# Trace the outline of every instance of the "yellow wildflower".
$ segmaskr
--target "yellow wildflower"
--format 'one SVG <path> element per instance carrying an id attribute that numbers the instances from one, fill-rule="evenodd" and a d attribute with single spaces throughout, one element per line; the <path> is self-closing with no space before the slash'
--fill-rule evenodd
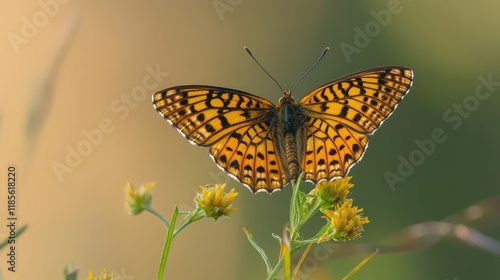
<path id="1" fill-rule="evenodd" d="M 125 205 L 130 215 L 136 215 L 142 212 L 144 208 L 149 206 L 151 202 L 152 198 L 152 190 L 156 183 L 154 182 L 149 182 L 142 185 L 138 188 L 140 189 L 136 189 L 130 184 L 132 183 L 127 183 L 126 190 L 127 197 Z"/>
<path id="2" fill-rule="evenodd" d="M 87 279 L 88 280 L 118 280 L 121 278 L 117 276 L 116 275 L 115 277 L 113 273 L 109 274 L 107 274 L 105 269 L 103 269 L 99 276 L 96 276 L 92 273 L 94 272 L 89 271 L 89 275 Z"/>
<path id="3" fill-rule="evenodd" d="M 209 187 L 200 186 L 201 194 L 199 192 L 195 199 L 200 208 L 204 210 L 207 216 L 216 220 L 221 216 L 229 216 L 229 214 L 236 210 L 231 204 L 235 198 L 238 194 L 233 187 L 228 193 L 223 192 L 227 184 L 216 184 L 213 186 L 207 186 Z"/>
<path id="4" fill-rule="evenodd" d="M 313 193 L 319 195 L 320 199 L 327 203 L 331 205 L 341 202 L 345 199 L 349 192 L 349 190 L 355 185 L 348 183 L 352 177 L 345 177 L 343 178 L 337 179 L 330 181 L 324 181 L 317 184 L 315 188 Z"/>
<path id="5" fill-rule="evenodd" d="M 369 223 L 368 217 L 364 217 L 362 213 L 363 209 L 352 205 L 352 200 L 348 200 L 340 205 L 336 205 L 334 210 L 325 210 L 324 213 L 326 218 L 330 221 L 333 231 L 327 236 L 323 236 L 319 239 L 322 241 L 326 239 L 332 239 L 336 241 L 348 239 L 349 240 L 354 239 L 359 237 L 363 231 L 363 225 Z"/>

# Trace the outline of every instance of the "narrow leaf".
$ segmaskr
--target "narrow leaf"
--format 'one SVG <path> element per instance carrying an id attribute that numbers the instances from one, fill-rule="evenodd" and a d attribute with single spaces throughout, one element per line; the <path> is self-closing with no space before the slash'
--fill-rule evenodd
<path id="1" fill-rule="evenodd" d="M 175 207 L 172 217 L 171 221 L 170 226 L 168 230 L 164 247 L 162 255 L 158 272 L 158 276 L 157 278 L 158 280 L 162 280 L 163 278 L 166 263 L 168 256 L 169 250 L 173 239 L 174 229 L 176 224 L 176 220 L 178 215 L 178 209 L 179 208 Z"/>
<path id="2" fill-rule="evenodd" d="M 250 243 L 256 250 L 261 256 L 265 263 L 268 275 L 272 270 L 271 265 L 269 259 L 263 249 L 258 245 L 254 239 L 252 234 L 244 227 L 243 229 Z"/>
<path id="3" fill-rule="evenodd" d="M 347 276 L 342 279 L 346 280 L 349 279 L 351 277 L 369 261 L 377 254 L 379 250 L 377 249 L 375 252 L 360 262 Z"/>
<path id="4" fill-rule="evenodd" d="M 297 278 L 298 273 L 300 269 L 300 267 L 306 258 L 308 253 L 309 252 L 311 247 L 312 247 L 313 243 L 309 243 L 305 250 L 304 251 L 301 257 L 301 258 L 297 264 L 296 268 L 294 270 L 293 276 L 293 280 L 296 280 Z"/>

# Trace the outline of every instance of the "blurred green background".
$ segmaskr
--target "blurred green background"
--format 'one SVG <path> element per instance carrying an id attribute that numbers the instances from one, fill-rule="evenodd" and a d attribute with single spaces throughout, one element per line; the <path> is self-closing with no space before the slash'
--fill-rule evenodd
<path id="1" fill-rule="evenodd" d="M 394 114 L 370 140 L 370 147 L 361 162 L 350 171 L 356 186 L 351 196 L 370 219 L 362 238 L 353 242 L 376 244 L 382 239 L 408 226 L 428 221 L 439 221 L 487 198 L 498 195 L 500 75 L 500 25 L 498 1 L 287 1 L 212 0 L 208 1 L 43 1 L 2 1 L 0 33 L 5 35 L 1 43 L 0 137 L 1 182 L 5 182 L 7 166 L 14 164 L 18 170 L 18 224 L 28 224 L 29 228 L 17 242 L 18 265 L 16 274 L 7 271 L 5 251 L 0 254 L 0 269 L 5 279 L 62 279 L 63 266 L 73 263 L 80 268 L 80 279 L 85 279 L 88 270 L 98 272 L 104 267 L 127 279 L 155 279 L 166 230 L 152 215 L 128 216 L 124 209 L 124 186 L 127 181 L 137 184 L 157 180 L 152 207 L 169 217 L 175 205 L 188 210 L 200 183 L 227 183 L 241 193 L 234 204 L 239 210 L 229 219 L 221 219 L 216 224 L 207 220 L 194 225 L 175 240 L 167 267 L 168 279 L 264 279 L 266 267 L 246 239 L 241 227 L 247 227 L 274 260 L 279 246 L 270 233 L 280 233 L 287 218 L 290 187 L 272 195 L 252 194 L 217 168 L 204 149 L 192 146 L 161 118 L 152 107 L 150 97 L 157 90 L 180 84 L 209 84 L 247 91 L 276 102 L 283 94 L 242 49 L 246 45 L 283 87 L 290 88 L 327 45 L 332 49 L 323 60 L 293 92 L 296 99 L 322 84 L 348 73 L 385 65 L 405 65 L 415 71 L 414 86 Z M 453 239 L 446 239 L 433 247 L 417 251 L 377 255 L 351 279 L 492 279 L 500 275 L 499 257 Z M 367 255 L 356 255 L 345 259 L 325 260 L 306 270 L 311 279 L 340 279 Z M 430 138 L 435 128 L 447 135 L 444 143 L 436 143 L 433 151 L 419 159 L 417 142 Z M 492 238 L 500 239 L 500 227 L 497 219 L 479 229 Z M 412 155 L 415 169 L 403 176 L 397 171 L 402 159 L 411 160 Z M 0 196 L 0 218 L 6 223 L 6 193 L 5 189 Z M 392 185 L 385 179 L 388 172 L 400 176 L 400 180 Z M 78 148 L 85 153 L 80 159 L 69 154 Z M 88 134 L 97 135 L 92 145 L 86 145 Z M 484 80 L 494 81 L 481 88 L 477 97 L 476 90 Z M 0 235 L 2 240 L 8 235 L 2 225 Z"/>

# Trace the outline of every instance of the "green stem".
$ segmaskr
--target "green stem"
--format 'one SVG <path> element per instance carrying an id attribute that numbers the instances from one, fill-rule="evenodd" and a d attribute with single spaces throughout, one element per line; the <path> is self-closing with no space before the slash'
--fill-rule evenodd
<path id="1" fill-rule="evenodd" d="M 280 258 L 278 262 L 272 271 L 269 273 L 267 278 L 265 279 L 267 280 L 271 280 L 275 279 L 278 272 L 279 272 L 283 265 L 284 259 L 282 258 Z"/>
<path id="2" fill-rule="evenodd" d="M 174 231 L 173 236 L 174 237 L 178 235 L 184 229 L 195 221 L 199 220 L 200 218 L 200 214 L 199 214 L 201 209 L 200 208 L 196 208 L 195 210 L 183 219 L 183 220 L 176 230 Z"/>
<path id="3" fill-rule="evenodd" d="M 276 279 L 276 277 L 277 273 L 281 270 L 282 266 L 283 268 L 284 258 L 282 256 L 278 261 L 278 262 L 274 268 L 268 275 L 266 279 L 267 280 L 271 280 Z M 292 254 L 294 253 L 301 249 L 304 245 L 309 245 L 307 244 L 300 244 L 290 249 L 290 256 L 294 255 Z"/>
<path id="4" fill-rule="evenodd" d="M 169 221 L 166 221 L 163 217 L 162 215 L 157 212 L 152 208 L 148 206 L 145 206 L 142 208 L 148 211 L 154 215 L 159 218 L 166 227 L 168 230 L 170 226 L 168 222 Z"/>
<path id="5" fill-rule="evenodd" d="M 285 244 L 285 248 L 284 253 L 282 258 L 284 259 L 283 264 L 283 276 L 284 280 L 290 280 L 291 278 L 291 254 L 290 245 L 288 241 L 287 243 L 289 244 Z"/>
<path id="6" fill-rule="evenodd" d="M 293 228 L 290 229 L 291 233 L 290 235 L 290 239 L 293 243 L 295 241 L 300 228 L 317 212 L 324 204 L 319 204 L 318 202 L 318 204 L 313 207 L 315 208 L 310 209 L 307 214 L 303 217 L 295 224 Z"/>
<path id="7" fill-rule="evenodd" d="M 298 229 L 302 226 L 323 206 L 322 204 L 318 204 L 316 205 L 315 205 L 313 209 L 312 209 L 303 217 L 301 219 L 297 224 L 296 227 L 296 229 Z"/>
<path id="8" fill-rule="evenodd" d="M 191 222 L 193 221 L 189 220 L 187 222 L 182 224 L 174 231 L 173 236 L 174 237 L 178 235 L 181 231 L 191 224 L 193 223 Z"/>

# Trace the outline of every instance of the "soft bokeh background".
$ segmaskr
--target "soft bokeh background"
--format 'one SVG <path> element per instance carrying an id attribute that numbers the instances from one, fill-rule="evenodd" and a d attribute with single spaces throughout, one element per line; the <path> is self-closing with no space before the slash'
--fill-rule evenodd
<path id="1" fill-rule="evenodd" d="M 411 67 L 415 73 L 414 86 L 396 112 L 372 138 L 364 159 L 351 172 L 356 187 L 352 196 L 372 220 L 359 243 L 375 243 L 409 225 L 442 219 L 486 198 L 498 195 L 500 91 L 500 36 L 499 1 L 487 1 L 284 1 L 213 0 L 207 1 L 67 1 L 1 1 L 0 6 L 1 61 L 0 94 L 1 225 L 6 223 L 6 168 L 13 163 L 18 169 L 18 225 L 29 224 L 29 229 L 18 240 L 18 264 L 16 273 L 7 272 L 5 250 L 0 253 L 0 266 L 4 279 L 62 279 L 62 269 L 71 262 L 80 268 L 80 279 L 85 279 L 87 271 L 113 270 L 125 279 L 155 279 L 166 230 L 152 215 L 128 216 L 124 209 L 124 187 L 127 180 L 137 184 L 156 179 L 153 206 L 166 216 L 170 216 L 174 206 L 190 207 L 199 184 L 227 182 L 241 193 L 235 204 L 239 210 L 231 219 L 222 219 L 215 224 L 207 220 L 192 226 L 175 240 L 167 267 L 168 279 L 264 279 L 265 268 L 258 255 L 248 243 L 241 228 L 246 226 L 275 259 L 278 246 L 270 233 L 280 233 L 286 220 L 290 188 L 271 196 L 264 194 L 253 195 L 218 169 L 203 148 L 193 147 L 155 113 L 150 100 L 151 94 L 160 89 L 181 84 L 207 84 L 241 89 L 277 102 L 282 93 L 242 49 L 248 46 L 271 74 L 285 87 L 290 88 L 327 45 L 333 49 L 293 93 L 298 99 L 317 86 L 348 73 L 379 66 L 397 64 Z M 429 249 L 409 253 L 379 254 L 352 279 L 491 279 L 500 274 L 499 257 L 448 238 Z M 447 138 L 412 172 L 391 188 L 384 176 L 388 171 L 397 175 L 401 157 L 407 159 L 417 148 L 415 140 L 429 138 L 436 127 L 443 130 Z M 307 270 L 312 279 L 339 279 L 367 255 L 358 255 L 342 260 L 325 260 Z M 496 81 L 488 98 L 480 100 L 474 97 L 479 77 Z M 95 133 L 104 120 L 105 131 L 91 146 L 85 146 L 86 133 Z M 483 232 L 498 240 L 500 235 L 499 223 L 490 223 Z M 373 18 L 383 10 L 392 16 L 381 25 Z M 357 28 L 370 32 L 369 41 L 357 38 Z M 79 159 L 68 155 L 77 148 L 87 153 Z M 463 115 L 453 110 L 465 101 L 467 109 Z M 340 46 L 358 47 L 355 53 L 346 54 Z M 53 170 L 59 164 L 69 166 L 59 174 Z M 6 226 L 1 226 L 0 238 L 6 238 Z M 156 69 L 164 73 L 148 79 Z"/>

